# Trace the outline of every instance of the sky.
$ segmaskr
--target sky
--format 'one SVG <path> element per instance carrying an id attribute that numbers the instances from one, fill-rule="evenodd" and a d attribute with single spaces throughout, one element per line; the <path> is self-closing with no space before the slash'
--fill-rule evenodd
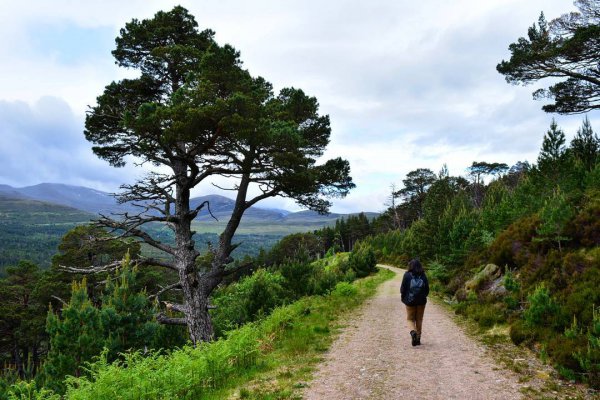
<path id="1" fill-rule="evenodd" d="M 323 159 L 341 156 L 349 161 L 356 188 L 344 199 L 333 199 L 333 212 L 383 211 L 393 183 L 399 189 L 406 173 L 417 168 L 429 168 L 437 173 L 445 163 L 452 175 L 464 175 L 473 161 L 503 162 L 511 165 L 519 161 L 534 162 L 553 116 L 571 139 L 584 117 L 551 115 L 540 110 L 544 103 L 532 99 L 532 91 L 549 83 L 543 81 L 527 87 L 509 85 L 494 67 L 509 56 L 508 45 L 524 35 L 543 10 L 549 20 L 576 9 L 570 0 L 415 0 L 360 1 L 356 0 L 250 1 L 86 0 L 0 1 L 0 92 L 0 183 L 18 187 L 50 182 L 85 186 L 110 192 L 117 191 L 121 184 L 134 182 L 145 171 L 132 165 L 117 169 L 95 156 L 83 134 L 84 114 L 109 82 L 135 76 L 135 72 L 117 67 L 110 53 L 120 29 L 132 19 L 151 18 L 158 10 L 169 10 L 177 4 L 186 7 L 196 18 L 201 29 L 214 29 L 218 44 L 229 43 L 241 52 L 241 60 L 252 75 L 265 77 L 276 89 L 294 86 L 319 99 L 321 113 L 330 115 L 333 135 Z M 298 210 L 292 200 L 277 198 L 259 202 L 259 206 Z M 225 194 L 208 183 L 194 190 L 193 195 Z M 600 130 L 600 114 L 588 114 L 593 127 Z"/>

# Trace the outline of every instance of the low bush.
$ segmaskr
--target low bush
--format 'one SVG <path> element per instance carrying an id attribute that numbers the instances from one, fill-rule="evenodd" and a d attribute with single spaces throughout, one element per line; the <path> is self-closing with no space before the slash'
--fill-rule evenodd
<path id="1" fill-rule="evenodd" d="M 284 288 L 285 278 L 278 272 L 271 272 L 261 269 L 235 283 L 218 290 L 212 297 L 212 303 L 217 307 L 211 312 L 216 336 L 220 337 L 229 331 L 268 313 L 276 307 L 285 303 L 289 298 L 289 292 Z"/>
<path id="2" fill-rule="evenodd" d="M 370 246 L 359 245 L 351 252 L 349 258 L 348 262 L 350 267 L 355 273 L 357 277 L 364 277 L 372 273 L 376 270 L 376 266 L 377 262 L 374 252 Z"/>
<path id="3" fill-rule="evenodd" d="M 559 306 L 551 296 L 548 288 L 544 284 L 540 284 L 535 290 L 534 292 L 527 297 L 528 302 L 528 306 L 523 315 L 525 323 L 531 327 L 542 326 L 551 326 L 556 325 L 556 317 L 560 311 Z"/>
<path id="4" fill-rule="evenodd" d="M 427 264 L 427 275 L 430 280 L 436 280 L 443 284 L 447 284 L 451 276 L 449 270 L 446 265 L 437 261 L 433 261 Z"/>
<path id="5" fill-rule="evenodd" d="M 502 303 L 473 302 L 473 303 L 466 306 L 464 313 L 478 323 L 481 328 L 490 328 L 497 324 L 506 323 L 506 309 Z"/>
<path id="6" fill-rule="evenodd" d="M 514 344 L 518 345 L 522 343 L 528 343 L 533 341 L 536 335 L 534 330 L 523 322 L 520 318 L 511 324 L 509 333 L 511 339 Z"/>
<path id="7" fill-rule="evenodd" d="M 336 284 L 335 288 L 332 293 L 334 295 L 344 297 L 351 297 L 356 295 L 358 291 L 357 288 L 349 283 L 345 282 L 340 282 Z"/>
<path id="8" fill-rule="evenodd" d="M 580 366 L 585 372 L 587 379 L 591 386 L 596 388 L 600 388 L 600 307 L 593 306 L 593 319 L 587 331 L 587 347 L 575 353 L 574 356 L 578 361 Z"/>
<path id="9" fill-rule="evenodd" d="M 35 381 L 25 382 L 27 381 L 20 381 L 11 386 L 11 387 L 7 394 L 7 399 L 12 400 L 60 400 L 61 396 L 57 394 L 50 390 L 43 388 L 38 388 Z"/>

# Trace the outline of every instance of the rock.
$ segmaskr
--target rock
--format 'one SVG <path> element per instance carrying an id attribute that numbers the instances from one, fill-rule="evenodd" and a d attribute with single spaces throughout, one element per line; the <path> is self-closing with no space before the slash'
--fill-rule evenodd
<path id="1" fill-rule="evenodd" d="M 494 295 L 498 296 L 502 296 L 506 294 L 508 292 L 504 285 L 504 278 L 505 277 L 501 276 L 491 282 L 491 284 L 484 290 L 487 292 Z"/>
<path id="2" fill-rule="evenodd" d="M 500 268 L 494 264 L 487 264 L 484 269 L 477 273 L 475 276 L 465 283 L 465 291 L 475 291 L 480 288 L 483 283 L 491 281 L 496 279 L 500 277 L 502 272 Z"/>

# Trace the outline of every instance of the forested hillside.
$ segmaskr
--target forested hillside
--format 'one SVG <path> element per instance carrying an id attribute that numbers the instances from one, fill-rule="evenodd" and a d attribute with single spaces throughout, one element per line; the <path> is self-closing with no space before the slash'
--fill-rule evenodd
<path id="1" fill-rule="evenodd" d="M 0 194 L 0 244 L 0 276 L 4 276 L 4 270 L 7 266 L 16 265 L 20 260 L 25 259 L 32 261 L 44 268 L 49 267 L 51 258 L 55 253 L 61 237 L 68 231 L 77 225 L 88 223 L 94 215 L 69 207 L 29 199 L 9 197 Z"/>
<path id="2" fill-rule="evenodd" d="M 456 311 L 477 321 L 484 330 L 499 324 L 509 324 L 512 342 L 534 347 L 542 357 L 548 357 L 566 378 L 584 380 L 596 386 L 600 385 L 600 212 L 600 143 L 588 120 L 584 119 L 583 124 L 569 144 L 565 143 L 565 133 L 553 122 L 544 137 L 537 164 L 518 163 L 510 168 L 503 164 L 474 161 L 466 176 L 450 176 L 444 168 L 437 174 L 425 169 L 418 169 L 408 174 L 403 182 L 404 188 L 392 195 L 399 199 L 397 206 L 389 209 L 377 224 L 385 222 L 389 230 L 371 237 L 364 242 L 375 250 L 378 260 L 403 267 L 410 258 L 419 257 L 426 262 L 432 285 L 439 294 L 450 299 Z"/>
<path id="3" fill-rule="evenodd" d="M 56 254 L 58 245 L 62 237 L 77 225 L 87 224 L 98 218 L 101 213 L 136 212 L 136 207 L 130 205 L 121 205 L 107 193 L 83 187 L 55 184 L 40 184 L 33 187 L 15 188 L 0 184 L 0 276 L 4 276 L 4 269 L 26 259 L 35 263 L 43 269 L 50 267 L 52 257 Z M 253 207 L 247 211 L 234 238 L 240 243 L 235 252 L 237 258 L 258 255 L 261 249 L 269 249 L 280 239 L 287 234 L 311 231 L 335 224 L 336 220 L 350 215 L 331 213 L 324 215 L 311 211 L 289 212 L 284 210 Z M 225 227 L 234 206 L 234 201 L 224 196 L 210 195 L 191 199 L 191 204 L 195 207 L 207 201 L 211 211 L 198 216 L 192 223 L 193 228 L 197 233 L 194 239 L 198 246 L 206 250 L 206 243 L 217 244 L 218 235 Z M 149 224 L 145 229 L 170 244 L 174 241 L 174 233 L 162 224 Z M 143 253 L 149 256 L 164 256 L 155 252 L 150 246 L 143 246 Z M 374 218 L 377 213 L 367 213 L 368 218 Z"/>

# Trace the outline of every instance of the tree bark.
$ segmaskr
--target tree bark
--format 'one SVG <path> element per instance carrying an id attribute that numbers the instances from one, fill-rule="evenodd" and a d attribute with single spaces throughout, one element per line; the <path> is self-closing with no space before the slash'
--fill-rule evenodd
<path id="1" fill-rule="evenodd" d="M 213 339 L 213 328 L 208 309 L 210 294 L 213 288 L 208 285 L 205 279 L 202 279 L 196 267 L 196 259 L 200 254 L 195 248 L 191 227 L 192 217 L 190 210 L 190 178 L 187 173 L 187 166 L 183 163 L 174 165 L 174 172 L 177 177 L 175 204 L 175 214 L 178 218 L 178 223 L 175 224 L 175 266 L 178 271 L 184 302 L 184 315 L 191 341 L 195 344 L 204 341 L 209 341 Z"/>
<path id="2" fill-rule="evenodd" d="M 210 292 L 205 282 L 201 281 L 200 277 L 196 271 L 187 274 L 183 270 L 180 274 L 181 285 L 185 302 L 185 318 L 190 336 L 190 338 L 194 344 L 204 341 L 209 341 L 213 339 L 214 332 L 212 323 L 208 309 Z"/>

